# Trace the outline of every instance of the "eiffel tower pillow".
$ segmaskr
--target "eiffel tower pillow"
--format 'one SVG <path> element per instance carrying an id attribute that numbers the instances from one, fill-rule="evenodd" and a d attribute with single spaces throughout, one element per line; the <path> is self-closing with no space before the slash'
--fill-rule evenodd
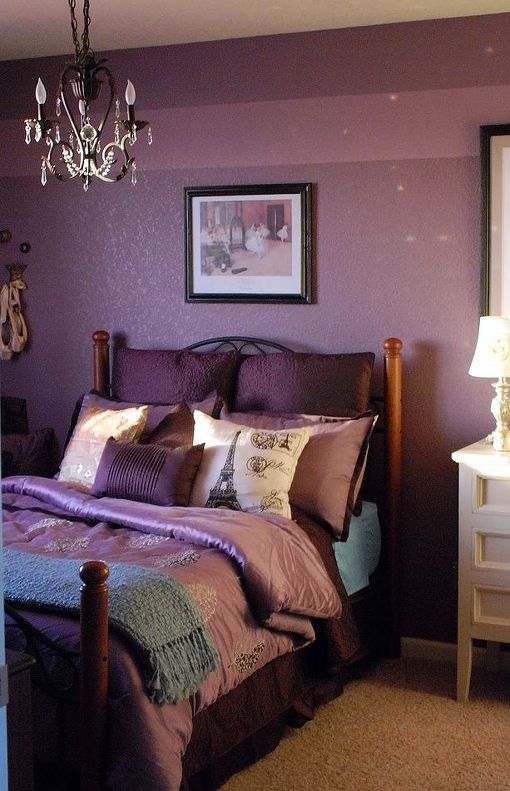
<path id="1" fill-rule="evenodd" d="M 310 431 L 307 427 L 274 431 L 248 427 L 227 421 L 214 419 L 195 409 L 194 414 L 195 422 L 193 444 L 205 444 L 203 456 L 191 493 L 190 506 L 223 507 L 257 513 L 267 511 L 290 518 L 291 514 L 288 493 L 293 480 L 298 460 L 309 438 Z"/>

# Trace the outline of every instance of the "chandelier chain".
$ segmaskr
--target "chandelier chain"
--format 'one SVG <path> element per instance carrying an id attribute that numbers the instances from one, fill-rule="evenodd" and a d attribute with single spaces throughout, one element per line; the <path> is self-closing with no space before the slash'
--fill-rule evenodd
<path id="1" fill-rule="evenodd" d="M 83 11 L 84 21 L 84 29 L 82 37 L 83 46 L 82 51 L 85 55 L 89 50 L 89 25 L 91 20 L 89 10 L 89 0 L 84 0 L 84 7 Z"/>
<path id="2" fill-rule="evenodd" d="M 84 0 L 83 11 L 84 25 L 81 46 L 78 36 L 78 27 L 75 12 L 76 4 L 76 0 L 69 0 L 69 4 L 71 16 L 71 22 L 73 41 L 75 49 L 76 62 L 81 63 L 84 61 L 86 56 L 90 51 L 89 36 L 90 15 L 89 8 L 90 0 Z"/>

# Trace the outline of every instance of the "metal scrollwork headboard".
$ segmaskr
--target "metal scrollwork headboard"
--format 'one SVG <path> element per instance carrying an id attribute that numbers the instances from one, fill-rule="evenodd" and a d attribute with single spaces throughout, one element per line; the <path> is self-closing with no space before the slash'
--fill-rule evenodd
<path id="1" fill-rule="evenodd" d="M 290 348 L 276 342 L 249 336 L 225 336 L 208 339 L 191 344 L 184 348 L 188 351 L 194 351 L 206 347 L 214 347 L 208 351 L 216 351 L 227 348 L 244 353 L 253 353 L 266 354 L 272 351 L 289 352 L 294 352 Z"/>

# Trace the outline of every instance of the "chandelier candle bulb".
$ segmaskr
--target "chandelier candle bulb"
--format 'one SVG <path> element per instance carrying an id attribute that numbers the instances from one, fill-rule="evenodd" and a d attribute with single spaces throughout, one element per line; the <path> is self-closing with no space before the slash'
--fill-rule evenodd
<path id="1" fill-rule="evenodd" d="M 46 101 L 47 96 L 46 89 L 40 77 L 38 79 L 35 92 L 36 100 L 39 105 L 44 105 Z"/>
<path id="2" fill-rule="evenodd" d="M 36 87 L 35 93 L 36 99 L 38 106 L 38 121 L 42 123 L 45 119 L 44 106 L 47 96 L 46 90 L 41 78 L 39 78 Z"/>
<path id="3" fill-rule="evenodd" d="M 128 79 L 125 94 L 126 103 L 127 105 L 128 121 L 132 123 L 135 121 L 135 117 L 134 106 L 136 98 L 136 92 L 132 82 Z"/>
<path id="4" fill-rule="evenodd" d="M 125 97 L 127 105 L 134 105 L 136 98 L 136 92 L 132 82 L 128 79 L 125 93 Z"/>

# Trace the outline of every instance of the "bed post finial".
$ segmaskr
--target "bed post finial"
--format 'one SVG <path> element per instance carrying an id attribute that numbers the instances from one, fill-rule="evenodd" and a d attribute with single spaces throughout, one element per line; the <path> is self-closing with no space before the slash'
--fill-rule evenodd
<path id="1" fill-rule="evenodd" d="M 105 756 L 108 683 L 108 590 L 107 581 L 109 574 L 108 566 L 101 560 L 85 562 L 80 568 L 80 576 L 82 581 L 80 611 L 81 636 L 80 649 L 81 654 L 80 679 L 81 787 L 82 791 L 102 791 L 104 780 L 104 760 Z"/>
<path id="2" fill-rule="evenodd" d="M 110 371 L 109 348 L 109 341 L 110 337 L 108 332 L 104 330 L 99 330 L 93 333 L 93 362 L 94 390 L 105 395 L 110 395 Z"/>
<path id="3" fill-rule="evenodd" d="M 389 650 L 391 655 L 399 656 L 400 652 L 400 637 L 399 578 L 399 532 L 402 464 L 402 349 L 403 345 L 400 339 L 391 337 L 384 341 L 384 382 L 386 437 L 385 449 L 386 501 L 386 511 L 385 518 L 387 534 L 387 568 L 389 584 L 390 612 L 390 623 Z"/>

